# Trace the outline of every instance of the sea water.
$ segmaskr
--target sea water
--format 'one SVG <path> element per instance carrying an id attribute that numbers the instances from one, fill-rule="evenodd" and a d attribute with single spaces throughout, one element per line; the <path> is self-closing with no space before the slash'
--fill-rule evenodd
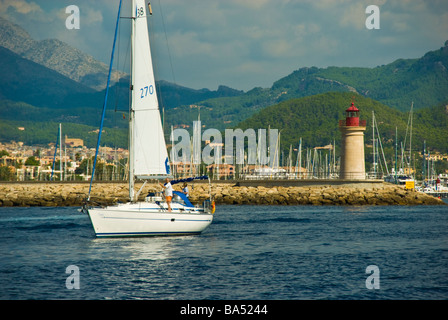
<path id="1" fill-rule="evenodd" d="M 448 299 L 448 206 L 368 206 L 350 207 L 328 206 L 241 206 L 223 205 L 217 207 L 213 224 L 200 235 L 192 236 L 109 239 L 96 239 L 89 218 L 75 207 L 57 208 L 32 207 L 28 208 L 0 208 L 0 299 L 78 299 L 247 300 L 347 299 Z"/>

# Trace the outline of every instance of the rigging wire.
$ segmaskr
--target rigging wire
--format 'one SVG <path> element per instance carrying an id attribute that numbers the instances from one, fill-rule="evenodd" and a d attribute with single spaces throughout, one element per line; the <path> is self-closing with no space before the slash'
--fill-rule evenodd
<path id="1" fill-rule="evenodd" d="M 101 136 L 103 128 L 105 114 L 109 89 L 111 75 L 114 57 L 115 48 L 119 23 L 122 0 L 120 0 L 118 11 L 118 15 L 116 25 L 114 38 L 111 56 L 111 58 L 108 77 L 105 95 L 103 107 L 102 115 L 98 137 L 97 144 L 92 172 L 92 176 L 91 176 L 89 189 L 87 201 L 90 201 L 90 197 L 92 185 L 94 179 L 94 175 L 97 161 L 99 148 L 101 140 Z"/>
<path id="2" fill-rule="evenodd" d="M 159 0 L 158 2 L 160 15 L 165 39 L 170 66 L 173 83 L 176 84 L 176 80 L 175 77 L 173 64 L 170 50 L 168 38 L 165 23 L 163 11 L 161 3 L 161 1 Z M 163 100 L 160 80 L 158 84 L 156 84 L 158 93 L 159 93 L 159 101 L 160 108 L 162 112 L 162 126 L 164 132 L 165 124 L 165 104 Z M 158 69 L 158 64 L 154 62 L 154 71 L 158 74 L 159 74 Z M 150 30 L 151 34 L 154 29 L 153 28 L 153 27 L 151 19 L 149 19 L 150 26 Z M 152 10 L 151 13 L 152 15 Z"/>
<path id="3" fill-rule="evenodd" d="M 168 55 L 169 60 L 174 84 L 176 84 L 176 81 L 174 71 L 171 54 L 170 51 L 169 43 L 166 29 L 165 25 L 163 12 L 161 4 L 159 0 L 159 4 L 160 10 L 161 19 L 165 37 Z"/>

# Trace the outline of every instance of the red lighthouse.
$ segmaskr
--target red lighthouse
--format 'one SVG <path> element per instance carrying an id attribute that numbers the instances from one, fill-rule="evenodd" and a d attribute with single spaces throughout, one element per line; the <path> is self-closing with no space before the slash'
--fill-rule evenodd
<path id="1" fill-rule="evenodd" d="M 340 179 L 353 179 L 360 180 L 365 179 L 364 139 L 364 132 L 366 129 L 366 120 L 360 120 L 359 115 L 359 109 L 352 102 L 350 107 L 345 110 L 347 119 L 339 121 L 339 128 L 342 135 L 341 156 L 340 175 Z"/>

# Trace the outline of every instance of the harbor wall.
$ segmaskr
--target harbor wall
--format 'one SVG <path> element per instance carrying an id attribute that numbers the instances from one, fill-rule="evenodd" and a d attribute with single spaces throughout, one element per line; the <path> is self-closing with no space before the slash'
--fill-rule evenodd
<path id="1" fill-rule="evenodd" d="M 240 181 L 212 183 L 211 191 L 217 205 L 222 204 L 294 205 L 446 205 L 443 201 L 434 197 L 412 190 L 406 190 L 401 186 L 375 181 L 371 182 L 339 181 L 299 181 Z M 89 183 L 75 182 L 19 183 L 0 183 L 0 206 L 82 206 L 85 201 L 89 188 Z M 127 201 L 128 193 L 128 183 L 95 183 L 92 188 L 91 197 L 92 204 L 110 204 Z M 193 203 L 199 203 L 208 198 L 209 183 L 199 183 L 189 184 L 190 198 Z M 154 190 L 160 191 L 161 187 L 156 184 L 147 184 L 141 193 L 139 199 L 143 199 L 149 191 Z M 180 190 L 180 185 L 175 185 L 174 190 Z M 136 184 L 136 189 L 142 185 Z"/>

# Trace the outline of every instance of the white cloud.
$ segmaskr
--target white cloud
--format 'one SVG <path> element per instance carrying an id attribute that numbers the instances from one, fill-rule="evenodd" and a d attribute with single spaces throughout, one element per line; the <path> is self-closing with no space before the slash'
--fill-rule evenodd
<path id="1" fill-rule="evenodd" d="M 266 42 L 263 43 L 263 49 L 269 57 L 275 58 L 277 59 L 282 57 L 289 56 L 294 53 L 293 52 L 292 47 L 290 42 L 285 39 L 273 39 L 273 40 Z"/>
<path id="2" fill-rule="evenodd" d="M 366 10 L 366 5 L 361 2 L 357 2 L 349 5 L 344 10 L 340 10 L 341 12 L 340 14 L 341 16 L 339 20 L 340 22 L 340 26 L 351 28 L 357 30 L 361 30 L 365 29 L 365 21 L 367 16 L 365 12 Z"/>
<path id="3" fill-rule="evenodd" d="M 103 20 L 103 16 L 102 11 L 88 6 L 83 5 L 85 6 L 77 6 L 80 10 L 80 20 L 82 24 L 82 25 L 86 25 L 99 24 L 104 21 Z M 69 15 L 66 11 L 66 7 L 64 5 L 63 7 L 56 9 L 53 15 L 59 19 L 61 21 L 65 21 Z"/>
<path id="4" fill-rule="evenodd" d="M 85 14 L 83 14 L 83 23 L 88 24 L 97 24 L 102 22 L 103 20 L 102 11 L 93 9 L 91 8 L 87 8 L 83 13 L 85 12 Z"/>
<path id="5" fill-rule="evenodd" d="M 243 1 L 237 0 L 230 0 L 230 2 L 234 5 L 240 5 L 250 9 L 260 9 L 266 6 L 270 1 L 268 0 L 247 0 Z"/>
<path id="6" fill-rule="evenodd" d="M 152 1 L 153 15 L 150 19 L 151 32 L 154 36 L 152 47 L 156 54 L 161 78 L 171 81 L 171 63 L 180 84 L 196 88 L 213 88 L 220 84 L 230 85 L 240 89 L 248 90 L 256 86 L 269 86 L 281 77 L 299 68 L 313 66 L 324 67 L 329 65 L 342 66 L 363 66 L 370 67 L 391 62 L 398 58 L 416 58 L 428 51 L 439 48 L 448 38 L 448 1 L 442 0 L 273 0 L 162 0 Z M 58 38 L 108 63 L 117 13 L 118 0 L 0 0 L 0 14 L 25 28 L 35 39 Z M 71 4 L 78 5 L 80 9 L 81 29 L 68 31 L 65 27 L 65 7 Z M 366 7 L 372 4 L 380 6 L 381 30 L 371 30 L 365 29 Z M 126 16 L 130 8 L 128 2 L 124 1 L 122 16 Z M 171 62 L 167 50 L 166 37 L 170 50 Z"/>
<path id="7" fill-rule="evenodd" d="M 0 12 L 2 13 L 6 12 L 9 8 L 13 8 L 16 12 L 23 14 L 35 13 L 36 12 L 42 12 L 42 10 L 40 6 L 34 2 L 29 2 L 29 3 L 24 0 L 0 0 Z"/>

